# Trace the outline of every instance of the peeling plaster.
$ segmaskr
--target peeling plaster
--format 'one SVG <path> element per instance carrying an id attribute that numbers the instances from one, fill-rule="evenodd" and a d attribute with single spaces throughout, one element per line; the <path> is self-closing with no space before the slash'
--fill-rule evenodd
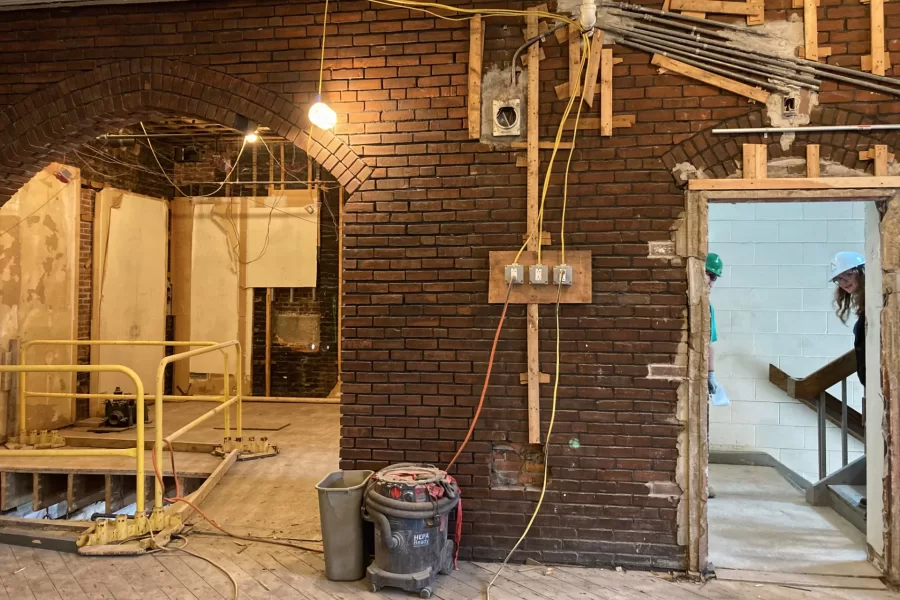
<path id="1" fill-rule="evenodd" d="M 752 31 L 769 35 L 761 36 L 748 32 L 725 29 L 720 31 L 731 40 L 730 45 L 740 50 L 748 50 L 784 58 L 796 59 L 796 49 L 804 43 L 803 22 L 799 15 L 795 13 L 786 21 L 767 21 L 763 24 L 751 26 Z"/>
<path id="2" fill-rule="evenodd" d="M 686 182 L 692 179 L 705 179 L 709 177 L 707 175 L 703 170 L 696 167 L 688 162 L 677 163 L 672 169 L 672 172 L 679 181 Z"/>
<path id="3" fill-rule="evenodd" d="M 493 147 L 499 146 L 506 147 L 517 141 L 525 141 L 527 134 L 526 116 L 527 112 L 527 82 L 528 78 L 527 69 L 521 68 L 517 76 L 516 85 L 512 86 L 512 68 L 508 64 L 502 67 L 498 65 L 490 66 L 482 78 L 482 132 L 480 141 Z M 497 137 L 493 136 L 493 100 L 509 100 L 516 99 L 521 100 L 519 113 L 520 127 L 520 135 L 516 137 L 511 136 Z"/>
<path id="4" fill-rule="evenodd" d="M 783 115 L 785 94 L 772 93 L 766 104 L 768 121 L 771 127 L 797 127 L 809 125 L 811 112 L 819 103 L 818 94 L 807 90 L 799 90 L 797 94 L 798 104 L 794 115 L 787 117 Z M 780 137 L 780 144 L 783 150 L 787 151 L 796 139 L 796 133 L 782 133 Z"/>

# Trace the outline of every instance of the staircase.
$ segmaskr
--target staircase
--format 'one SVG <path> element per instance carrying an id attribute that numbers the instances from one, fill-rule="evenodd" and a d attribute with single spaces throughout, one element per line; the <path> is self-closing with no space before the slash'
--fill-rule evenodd
<path id="1" fill-rule="evenodd" d="M 818 428 L 819 480 L 806 490 L 807 503 L 817 506 L 829 506 L 860 530 L 866 532 L 866 456 L 848 464 L 847 438 L 851 437 L 865 443 L 865 399 L 863 399 L 863 412 L 858 411 L 847 404 L 847 379 L 856 373 L 856 355 L 852 350 L 803 378 L 794 378 L 774 365 L 769 365 L 769 381 L 784 391 L 790 397 L 801 402 L 818 413 Z M 842 435 L 842 468 L 827 476 L 826 425 L 829 422 L 840 428 Z M 826 391 L 837 383 L 842 383 L 842 398 L 838 399 Z"/>

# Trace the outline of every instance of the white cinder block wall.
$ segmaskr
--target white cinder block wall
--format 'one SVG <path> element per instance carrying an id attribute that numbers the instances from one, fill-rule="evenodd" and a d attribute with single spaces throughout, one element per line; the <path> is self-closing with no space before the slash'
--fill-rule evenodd
<path id="1" fill-rule="evenodd" d="M 716 282 L 710 300 L 716 311 L 718 340 L 715 344 L 716 379 L 725 387 L 732 404 L 728 407 L 710 407 L 710 442 L 712 449 L 763 450 L 812 482 L 818 479 L 816 412 L 790 397 L 768 381 L 768 365 L 773 363 L 793 377 L 803 377 L 853 348 L 852 317 L 845 326 L 835 315 L 832 303 L 835 286 L 828 281 L 828 267 L 834 254 L 842 249 L 864 253 L 864 203 L 822 203 L 709 204 L 709 250 L 720 254 L 725 264 L 723 277 Z M 840 467 L 840 430 L 830 425 L 826 441 L 829 473 Z M 849 381 L 850 404 L 860 411 L 863 389 L 855 375 Z M 864 445 L 849 437 L 850 461 L 864 454 Z M 840 399 L 839 385 L 829 391 Z"/>

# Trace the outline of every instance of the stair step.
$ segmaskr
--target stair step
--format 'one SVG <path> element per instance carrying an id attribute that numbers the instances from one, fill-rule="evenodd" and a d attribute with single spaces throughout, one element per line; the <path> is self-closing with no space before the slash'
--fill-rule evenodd
<path id="1" fill-rule="evenodd" d="M 831 508 L 842 517 L 858 529 L 864 533 L 866 532 L 866 517 L 865 486 L 840 484 L 840 485 L 828 485 L 830 504 Z"/>
<path id="2" fill-rule="evenodd" d="M 842 484 L 840 485 L 828 485 L 829 489 L 833 491 L 840 496 L 851 506 L 857 507 L 864 510 L 866 507 L 866 485 L 850 485 Z"/>

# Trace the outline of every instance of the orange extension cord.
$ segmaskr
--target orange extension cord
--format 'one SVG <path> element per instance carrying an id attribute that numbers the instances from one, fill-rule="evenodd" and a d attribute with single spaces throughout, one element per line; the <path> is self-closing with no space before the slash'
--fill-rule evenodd
<path id="1" fill-rule="evenodd" d="M 493 365 L 497 345 L 504 323 L 507 310 L 509 303 L 512 284 L 509 283 L 505 301 L 498 326 L 496 330 L 490 355 L 484 383 L 480 399 L 475 412 L 474 416 L 464 440 L 453 458 L 445 469 L 448 473 L 470 440 L 480 415 L 485 400 Z"/>

